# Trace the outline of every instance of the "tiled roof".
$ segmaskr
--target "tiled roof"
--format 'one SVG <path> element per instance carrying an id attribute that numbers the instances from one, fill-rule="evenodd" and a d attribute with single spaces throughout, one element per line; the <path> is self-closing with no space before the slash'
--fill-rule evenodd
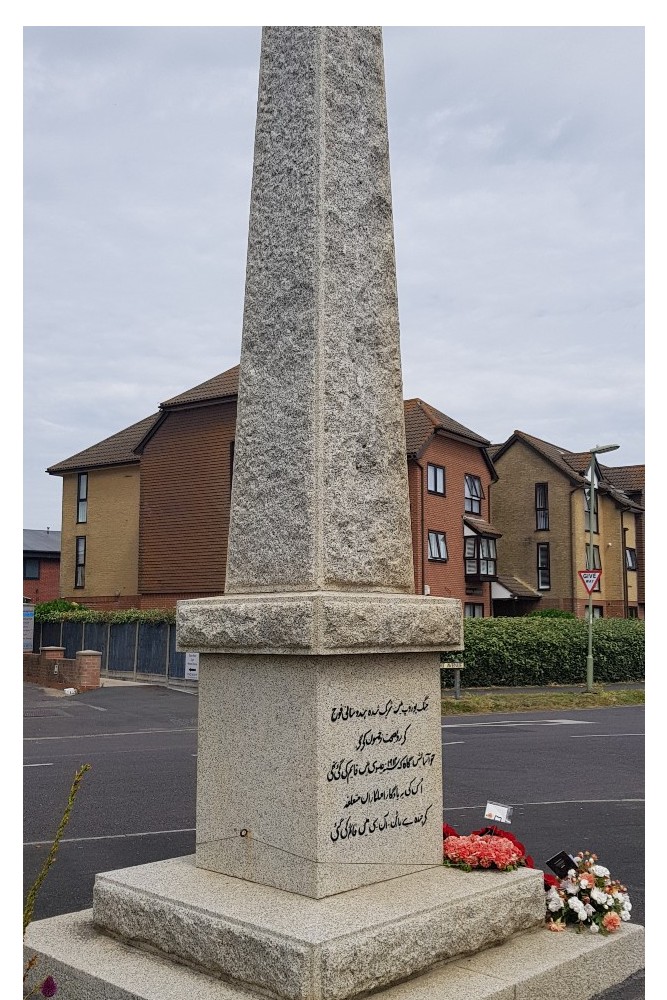
<path id="1" fill-rule="evenodd" d="M 587 485 L 588 481 L 586 474 L 590 464 L 590 452 L 571 452 L 516 429 L 510 438 L 493 453 L 494 461 L 499 452 L 504 451 L 514 439 L 523 441 L 532 447 L 561 471 L 573 482 L 579 485 Z M 643 466 L 620 467 L 615 468 L 599 465 L 601 477 L 598 489 L 611 495 L 620 505 L 636 510 L 641 510 L 630 499 L 620 485 L 623 469 L 642 470 L 626 476 L 634 481 L 641 481 L 643 486 Z M 622 473 L 617 477 L 616 472 Z"/>
<path id="2" fill-rule="evenodd" d="M 571 469 L 583 476 L 586 477 L 589 469 L 591 457 L 589 452 L 575 453 L 564 450 L 562 454 L 564 459 Z"/>
<path id="3" fill-rule="evenodd" d="M 59 554 L 61 550 L 61 531 L 49 531 L 38 529 L 23 529 L 23 553 L 52 553 L 55 555 Z"/>
<path id="4" fill-rule="evenodd" d="M 502 537 L 502 533 L 496 529 L 488 522 L 480 518 L 466 514 L 463 517 L 463 522 L 479 534 L 483 536 L 493 537 L 497 538 Z"/>
<path id="5" fill-rule="evenodd" d="M 236 365 L 232 368 L 190 389 L 161 403 L 160 408 L 169 408 L 203 402 L 225 397 L 238 395 L 240 365 Z"/>
<path id="6" fill-rule="evenodd" d="M 530 445 L 564 473 L 569 478 L 581 485 L 588 481 L 575 467 L 578 463 L 571 464 L 570 457 L 576 460 L 576 453 L 572 453 L 567 450 L 521 431 L 515 429 L 514 436 Z"/>
<path id="7" fill-rule="evenodd" d="M 133 450 L 161 416 L 158 412 L 148 417 L 61 462 L 49 467 L 46 471 L 51 474 L 59 474 L 81 469 L 139 462 L 138 457 Z"/>
<path id="8" fill-rule="evenodd" d="M 644 490 L 645 484 L 645 465 L 632 465 L 630 466 L 614 467 L 600 466 L 605 479 L 609 481 L 612 485 L 626 493 L 640 492 Z"/>
<path id="9" fill-rule="evenodd" d="M 433 434 L 438 430 L 468 439 L 477 446 L 488 447 L 489 441 L 430 405 L 418 398 L 405 400 L 404 405 L 406 436 L 406 448 L 408 455 L 417 455 L 422 448 Z"/>
<path id="10" fill-rule="evenodd" d="M 541 594 L 523 581 L 512 575 L 497 575 L 497 582 L 512 594 L 518 598 L 540 598 Z"/>

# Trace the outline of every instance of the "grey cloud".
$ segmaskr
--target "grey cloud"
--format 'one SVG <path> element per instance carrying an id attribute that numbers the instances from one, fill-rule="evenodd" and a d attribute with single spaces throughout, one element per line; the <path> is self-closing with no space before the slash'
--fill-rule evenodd
<path id="1" fill-rule="evenodd" d="M 579 450 L 599 439 L 619 439 L 618 464 L 643 461 L 643 30 L 638 28 L 386 28 L 385 53 L 405 394 L 420 396 L 487 438 L 503 441 L 516 427 Z M 260 36 L 259 28 L 44 28 L 25 30 L 25 295 L 24 370 L 25 526 L 60 525 L 60 483 L 42 470 L 155 411 L 159 402 L 237 363 L 240 344 Z"/>

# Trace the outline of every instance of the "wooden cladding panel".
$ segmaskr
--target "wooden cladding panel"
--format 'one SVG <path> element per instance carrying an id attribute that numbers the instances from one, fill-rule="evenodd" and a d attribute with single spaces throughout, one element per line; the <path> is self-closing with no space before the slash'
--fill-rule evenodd
<path id="1" fill-rule="evenodd" d="M 189 592 L 220 594 L 224 589 L 230 507 L 230 449 L 235 435 L 236 403 L 232 402 L 170 413 L 144 448 L 141 460 L 139 591 L 153 595 Z"/>

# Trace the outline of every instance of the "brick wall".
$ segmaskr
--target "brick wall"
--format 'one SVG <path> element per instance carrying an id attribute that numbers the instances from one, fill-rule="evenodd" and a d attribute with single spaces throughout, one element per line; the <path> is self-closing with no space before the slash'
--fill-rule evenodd
<path id="1" fill-rule="evenodd" d="M 84 650 L 77 652 L 75 660 L 63 658 L 64 647 L 43 647 L 39 653 L 23 652 L 23 680 L 44 687 L 60 689 L 72 687 L 81 692 L 95 690 L 101 686 L 100 679 L 101 653 L 93 650 Z"/>
<path id="2" fill-rule="evenodd" d="M 458 598 L 463 603 L 484 604 L 484 617 L 491 616 L 490 582 L 479 585 L 480 593 L 470 593 L 471 587 L 466 585 L 464 559 L 463 526 L 465 473 L 477 476 L 481 479 L 484 496 L 479 517 L 489 521 L 488 508 L 490 473 L 480 448 L 437 433 L 429 442 L 417 461 L 409 460 L 408 467 L 415 580 L 415 593 L 424 593 L 424 586 L 429 585 L 431 596 Z M 428 530 L 445 531 L 448 555 L 446 563 L 428 559 Z M 445 468 L 445 496 L 428 493 L 427 467 L 429 463 Z"/>
<path id="3" fill-rule="evenodd" d="M 87 522 L 76 523 L 76 505 L 77 474 L 67 475 L 63 481 L 60 593 L 66 599 L 92 606 L 92 602 L 98 595 L 111 595 L 113 599 L 134 596 L 138 591 L 138 576 L 139 492 L 140 488 L 139 463 L 88 471 Z M 83 535 L 86 539 L 85 587 L 75 589 L 75 538 Z"/>
<path id="4" fill-rule="evenodd" d="M 39 557 L 39 579 L 23 579 L 23 596 L 35 603 L 50 601 L 58 598 L 59 594 L 60 566 L 60 558 L 49 558 Z"/>
<path id="5" fill-rule="evenodd" d="M 574 487 L 570 479 L 519 440 L 494 462 L 500 479 L 491 487 L 491 514 L 494 525 L 504 536 L 498 540 L 498 564 L 501 573 L 513 575 L 538 590 L 537 559 L 537 543 L 549 543 L 551 589 L 540 591 L 543 599 L 535 605 L 541 609 L 556 607 L 565 610 L 571 610 L 575 569 L 572 559 L 572 518 L 571 495 Z M 546 483 L 548 487 L 549 530 L 536 530 L 535 487 L 537 483 Z"/>

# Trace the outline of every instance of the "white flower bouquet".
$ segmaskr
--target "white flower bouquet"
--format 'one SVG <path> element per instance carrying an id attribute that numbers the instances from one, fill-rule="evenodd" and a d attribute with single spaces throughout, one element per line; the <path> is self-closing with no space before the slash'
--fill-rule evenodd
<path id="1" fill-rule="evenodd" d="M 632 907 L 626 887 L 616 880 L 611 879 L 609 870 L 598 863 L 598 856 L 586 851 L 578 853 L 574 860 L 576 867 L 569 870 L 567 877 L 559 880 L 549 877 L 550 885 L 546 895 L 547 913 L 546 920 L 548 929 L 555 931 L 565 930 L 568 925 L 574 925 L 578 931 L 586 930 L 590 933 L 604 935 L 616 932 L 624 921 L 629 921 Z"/>

